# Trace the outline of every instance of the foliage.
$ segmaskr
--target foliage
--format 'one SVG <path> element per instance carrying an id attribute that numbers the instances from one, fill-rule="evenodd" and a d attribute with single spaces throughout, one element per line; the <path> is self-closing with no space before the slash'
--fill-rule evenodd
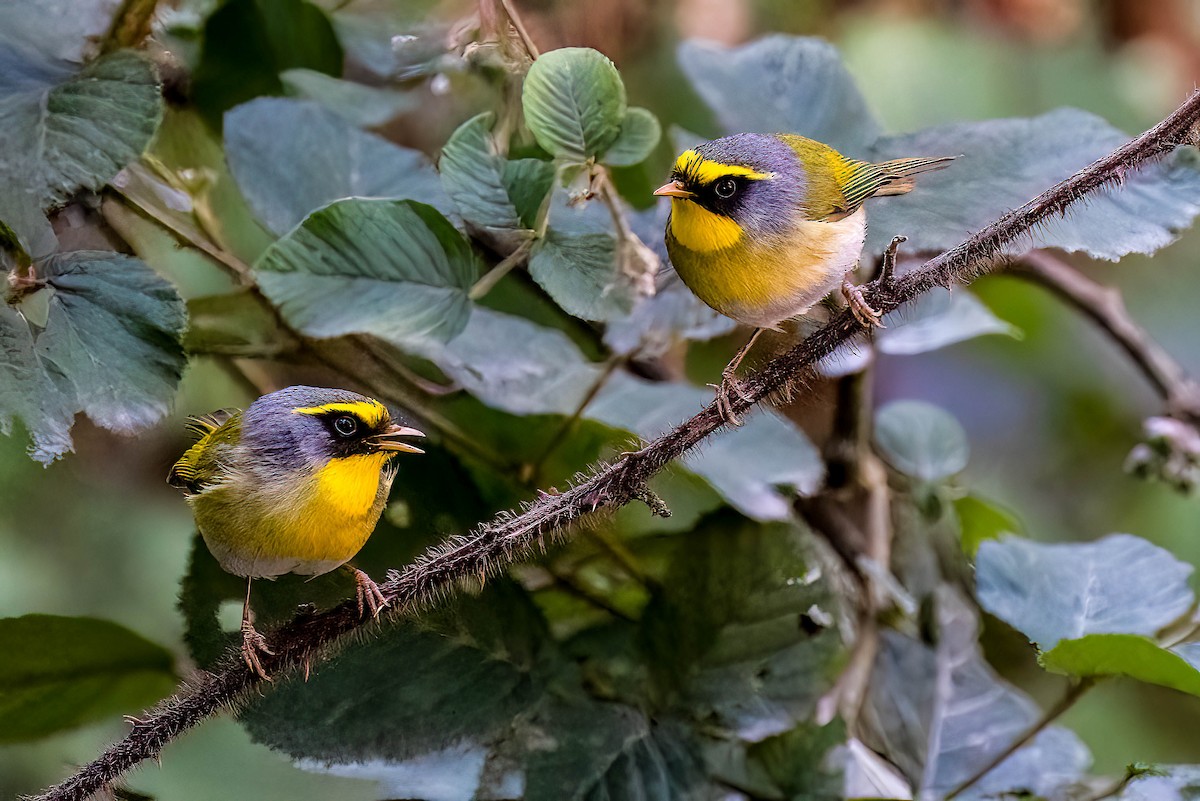
<path id="1" fill-rule="evenodd" d="M 471 527 L 688 418 L 712 399 L 689 375 L 712 377 L 713 346 L 696 347 L 682 370 L 687 345 L 728 335 L 731 325 L 702 306 L 664 266 L 661 211 L 647 209 L 639 179 L 662 171 L 661 122 L 654 111 L 629 105 L 624 77 L 604 54 L 582 47 L 527 53 L 497 2 L 502 31 L 468 26 L 468 41 L 422 29 L 381 55 L 368 18 L 318 3 L 229 0 L 155 34 L 175 39 L 191 89 L 169 109 L 161 98 L 159 66 L 135 49 L 96 51 L 33 21 L 44 0 L 23 0 L 0 11 L 0 70 L 0 241 L 10 280 L 0 315 L 0 429 L 24 426 L 34 458 L 47 463 L 70 451 L 76 413 L 119 433 L 143 432 L 165 417 L 186 365 L 214 357 L 249 380 L 296 382 L 311 374 L 375 394 L 422 422 L 433 442 L 420 462 L 404 460 L 385 521 L 357 561 L 376 575 Z M 1117 675 L 1200 695 L 1189 565 L 1131 534 L 1065 546 L 1026 540 L 1021 522 L 970 487 L 968 434 L 950 413 L 925 402 L 896 399 L 869 415 L 856 458 L 880 466 L 895 545 L 890 565 L 840 550 L 810 504 L 841 497 L 835 449 L 821 451 L 794 419 L 804 410 L 761 411 L 658 476 L 651 487 L 675 514 L 669 521 L 632 507 L 485 585 L 467 580 L 443 605 L 371 630 L 301 681 L 285 678 L 239 712 L 250 736 L 315 771 L 375 770 L 381 797 L 577 799 L 834 798 L 855 794 L 1066 797 L 1090 782 L 1088 748 L 989 665 L 978 643 L 983 610 L 1027 636 L 1045 670 L 1083 681 Z M 685 41 L 677 53 L 682 74 L 723 132 L 794 130 L 864 158 L 962 154 L 904 198 L 872 201 L 868 263 L 898 233 L 907 255 L 930 256 L 1124 141 L 1103 119 L 1071 109 L 886 135 L 829 43 L 774 35 L 734 50 Z M 4 739 L 31 739 L 165 695 L 169 654 L 109 622 L 31 616 L 0 619 L 13 659 L 0 679 Z M 1200 212 L 1200 173 L 1194 152 L 1182 150 L 1105 191 L 1009 255 L 1047 247 L 1113 260 L 1166 247 Z M 1018 334 L 968 290 L 935 290 L 890 316 L 876 338 L 833 353 L 820 367 L 830 381 L 869 381 L 874 360 L 923 354 L 987 334 Z M 238 635 L 222 628 L 222 605 L 240 600 L 242 583 L 223 573 L 197 539 L 180 597 L 190 658 L 210 668 Z M 345 575 L 287 578 L 256 591 L 262 627 L 289 620 L 300 604 L 330 605 L 351 591 Z M 1168 795 L 1194 768 L 1180 767 L 1121 788 L 1128 799 L 1152 785 Z M 61 234 L 67 215 L 82 217 L 109 251 Z M 91 1 L 78 21 L 95 37 L 109 29 Z M 431 108 L 429 131 L 388 124 Z M 846 687 L 863 670 L 856 643 L 875 637 L 860 687 Z"/>

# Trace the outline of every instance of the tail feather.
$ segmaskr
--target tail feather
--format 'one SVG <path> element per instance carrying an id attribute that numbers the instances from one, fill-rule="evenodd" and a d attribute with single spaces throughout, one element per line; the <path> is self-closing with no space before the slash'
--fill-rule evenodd
<path id="1" fill-rule="evenodd" d="M 881 162 L 874 165 L 883 173 L 883 180 L 879 188 L 874 192 L 874 196 L 900 195 L 911 191 L 915 184 L 912 176 L 945 168 L 956 157 L 923 157 L 898 159 Z"/>

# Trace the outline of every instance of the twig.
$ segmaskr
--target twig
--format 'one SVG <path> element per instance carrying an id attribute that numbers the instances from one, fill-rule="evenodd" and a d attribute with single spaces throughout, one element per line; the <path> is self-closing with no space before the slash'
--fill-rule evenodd
<path id="1" fill-rule="evenodd" d="M 597 509 L 618 507 L 631 501 L 647 480 L 724 426 L 725 417 L 713 402 L 701 412 L 635 453 L 627 454 L 611 465 L 597 465 L 593 474 L 561 494 L 544 495 L 518 513 L 504 513 L 472 532 L 428 551 L 418 561 L 390 577 L 381 588 L 390 603 L 391 617 L 412 613 L 445 597 L 461 581 L 491 574 L 545 546 L 548 540 L 566 539 L 569 526 Z M 1193 141 L 1200 114 L 1199 90 L 1158 125 L 940 255 L 887 286 L 870 285 L 863 294 L 870 305 L 886 314 L 932 287 L 968 282 L 994 269 L 1003 248 L 1051 216 L 1064 213 L 1075 201 L 1107 184 L 1118 182 L 1127 171 Z M 168 742 L 219 710 L 231 708 L 262 682 L 247 670 L 237 653 L 230 653 L 214 673 L 206 673 L 148 714 L 126 737 L 62 783 L 40 796 L 43 801 L 81 801 L 143 760 L 157 755 Z M 738 416 L 811 370 L 814 363 L 862 330 L 848 309 L 743 382 L 744 391 L 730 401 Z M 269 634 L 275 654 L 263 660 L 265 669 L 276 675 L 292 671 L 330 651 L 338 640 L 364 626 L 350 600 L 327 612 L 296 619 Z"/>
<path id="2" fill-rule="evenodd" d="M 1088 691 L 1099 682 L 1099 678 L 1088 677 L 1071 686 L 1061 699 L 1037 721 L 1036 721 L 1003 750 L 997 754 L 982 767 L 944 796 L 944 801 L 949 801 L 974 785 L 1031 740 L 1068 710 Z"/>
<path id="3" fill-rule="evenodd" d="M 616 369 L 624 363 L 624 358 L 612 357 L 604 365 L 601 372 L 571 415 L 564 421 L 553 435 L 542 452 L 528 468 L 526 472 L 530 483 L 538 486 L 542 469 L 548 460 L 574 429 L 587 408 L 603 388 Z"/>
<path id="4" fill-rule="evenodd" d="M 149 36 L 151 29 L 151 24 L 158 0 L 124 0 L 114 15 L 108 31 L 101 43 L 100 50 L 102 55 L 124 48 L 137 46 Z"/>
<path id="5" fill-rule="evenodd" d="M 512 4 L 511 0 L 500 0 L 501 5 L 505 13 L 513 27 L 516 31 L 526 51 L 531 59 L 535 59 L 539 56 L 539 52 L 537 48 Z"/>
<path id="6" fill-rule="evenodd" d="M 469 300 L 476 301 L 483 297 L 506 275 L 515 267 L 525 262 L 532 249 L 532 240 L 527 240 L 490 270 L 473 285 L 469 292 Z"/>
<path id="7" fill-rule="evenodd" d="M 1012 271 L 1051 290 L 1087 316 L 1121 347 L 1164 400 L 1168 414 L 1193 423 L 1200 422 L 1200 385 L 1190 378 L 1182 366 L 1159 345 L 1129 314 L 1118 290 L 1098 283 L 1059 258 L 1045 251 L 1033 251 L 1012 267 Z"/>

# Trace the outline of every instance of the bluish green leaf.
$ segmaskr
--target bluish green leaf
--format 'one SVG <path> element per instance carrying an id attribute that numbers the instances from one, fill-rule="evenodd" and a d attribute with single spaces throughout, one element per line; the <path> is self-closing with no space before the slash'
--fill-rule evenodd
<path id="1" fill-rule="evenodd" d="M 815 448 L 805 435 L 792 424 L 770 413 L 752 414 L 738 431 L 725 431 L 709 438 L 703 448 L 683 458 L 683 463 L 688 469 L 707 480 L 730 504 L 750 518 L 763 521 L 789 518 L 794 494 L 808 495 L 817 490 L 824 473 L 823 462 Z M 613 376 L 585 411 L 584 417 L 635 433 L 645 441 L 656 437 L 686 420 L 712 401 L 710 390 L 677 383 L 648 382 L 623 373 Z"/>
<path id="2" fill-rule="evenodd" d="M 774 35 L 735 48 L 695 41 L 683 42 L 678 51 L 679 64 L 699 95 L 714 111 L 725 132 L 796 133 L 822 141 L 851 156 L 862 157 L 881 131 L 834 46 L 822 39 Z"/>
<path id="3" fill-rule="evenodd" d="M 769 780 L 772 790 L 782 798 L 809 801 L 839 801 L 846 797 L 843 792 L 844 780 L 843 771 L 830 757 L 833 750 L 846 742 L 845 726 L 838 721 L 821 727 L 807 721 L 792 729 L 753 744 L 748 749 L 748 756 L 753 766 L 761 768 Z"/>
<path id="4" fill-rule="evenodd" d="M 946 587 L 936 592 L 937 648 L 890 630 L 883 631 L 862 718 L 865 743 L 898 767 L 914 786 L 914 797 L 940 798 L 993 759 L 1044 714 L 1031 699 L 999 678 L 983 657 L 978 648 L 978 621 L 972 608 Z M 1090 755 L 1080 739 L 1063 727 L 1049 726 L 958 797 L 965 799 L 992 799 L 1015 791 L 1050 796 L 1080 778 L 1090 762 Z"/>
<path id="5" fill-rule="evenodd" d="M 54 60 L 82 63 L 96 49 L 95 42 L 108 32 L 120 0 L 6 0 L 0 7 L 0 40 L 4 40 L 6 49 L 12 48 L 33 52 Z M 5 77 L 0 74 L 0 85 Z"/>
<path id="6" fill-rule="evenodd" d="M 266 227 L 280 236 L 288 232 L 313 211 L 333 201 L 347 197 L 409 199 L 431 205 L 450 216 L 456 212 L 442 189 L 441 181 L 428 158 L 420 152 L 398 146 L 359 129 L 332 112 L 312 102 L 278 98 L 258 98 L 227 113 L 225 132 L 226 156 L 237 183 L 256 214 Z"/>
<path id="7" fill-rule="evenodd" d="M 79 190 L 98 190 L 129 162 L 139 156 L 154 134 L 162 115 L 162 103 L 154 69 L 144 57 L 130 51 L 120 51 L 101 58 L 76 71 L 62 62 L 43 61 L 17 47 L 0 46 L 0 184 L 6 188 L 0 195 L 0 218 L 18 233 L 26 250 L 36 258 L 54 250 L 54 237 L 41 212 L 46 208 L 61 204 Z"/>
<path id="8" fill-rule="evenodd" d="M 959 473 L 967 465 L 969 446 L 965 432 L 955 418 L 944 410 L 925 402 L 907 400 L 891 402 L 877 411 L 875 423 L 875 442 L 885 460 L 897 470 L 921 482 L 938 482 Z"/>
<path id="9" fill-rule="evenodd" d="M 662 131 L 657 117 L 644 108 L 632 107 L 627 109 L 621 124 L 620 132 L 617 138 L 601 157 L 602 162 L 611 166 L 631 166 L 642 162 L 650 155 L 660 140 Z"/>
<path id="10" fill-rule="evenodd" d="M 48 463 L 72 449 L 70 430 L 75 414 L 82 411 L 100 426 L 127 434 L 154 424 L 166 414 L 185 362 L 181 341 L 185 320 L 185 307 L 173 288 L 138 260 L 115 253 L 82 251 L 56 255 L 35 263 L 34 270 L 44 286 L 15 306 L 0 306 L 0 426 L 0 431 L 11 434 L 13 418 L 21 420 L 32 438 L 31 456 Z"/>
<path id="11" fill-rule="evenodd" d="M 957 288 L 953 291 L 935 287 L 886 316 L 883 321 L 887 327 L 880 330 L 876 336 L 877 348 L 884 353 L 894 355 L 910 355 L 928 352 L 980 336 L 992 334 L 1019 336 L 1019 331 L 1011 324 L 999 318 L 969 290 Z"/>
<path id="12" fill-rule="evenodd" d="M 1093 114 L 1073 109 L 1059 109 L 1035 118 L 990 120 L 941 126 L 906 135 L 882 137 L 871 156 L 877 159 L 914 156 L 962 155 L 943 170 L 919 177 L 915 189 L 905 196 L 871 201 L 867 210 L 871 230 L 866 251 L 878 254 L 894 234 L 910 237 L 905 247 L 925 254 L 950 248 L 987 224 L 1128 141 L 1130 137 Z M 1064 217 L 1048 221 L 1006 248 L 1008 255 L 1018 255 L 1036 247 L 1052 247 L 1114 261 L 1130 253 L 1151 253 L 1173 242 L 1200 212 L 1200 166 L 1195 151 L 1184 148 L 1160 162 L 1126 174 L 1123 182 L 1090 195 L 1086 203 L 1075 205 Z"/>
<path id="13" fill-rule="evenodd" d="M 1080 638 L 1060 640 L 1052 649 L 1041 654 L 1039 660 L 1045 669 L 1077 677 L 1125 676 L 1144 682 L 1163 686 L 1200 697 L 1200 673 L 1197 646 L 1193 644 L 1173 649 L 1164 648 L 1151 638 L 1136 634 L 1089 634 Z"/>
<path id="14" fill-rule="evenodd" d="M 170 693 L 175 683 L 170 652 L 119 625 L 100 619 L 32 614 L 21 617 L 0 619 L 0 649 L 6 656 L 0 663 L 0 742 L 16 742 L 34 739 L 120 713 L 135 713 Z"/>
<path id="15" fill-rule="evenodd" d="M 1147 765 L 1143 763 L 1135 763 L 1126 770 L 1136 770 L 1139 775 L 1125 787 L 1115 798 L 1119 801 L 1182 801 L 1193 798 L 1200 788 L 1200 766 L 1192 765 Z"/>
<path id="16" fill-rule="evenodd" d="M 192 75 L 193 96 L 197 107 L 214 128 L 220 129 L 224 112 L 262 95 L 282 95 L 285 88 L 279 74 L 293 68 L 310 69 L 333 76 L 342 75 L 343 52 L 329 19 L 319 7 L 305 0 L 227 0 L 208 16 L 203 29 L 200 60 Z"/>
<path id="17" fill-rule="evenodd" d="M 1023 633 L 1043 651 L 1051 651 L 1060 640 L 1081 638 L 1089 634 L 1137 634 L 1149 636 L 1181 617 L 1195 600 L 1187 581 L 1194 568 L 1176 559 L 1171 553 L 1140 538 L 1125 534 L 1114 534 L 1090 543 L 1048 544 L 1017 538 L 982 543 L 977 554 L 976 573 L 978 596 L 981 606 Z"/>
<path id="18" fill-rule="evenodd" d="M 542 54 L 532 65 L 525 79 L 522 97 L 526 123 L 539 145 L 556 158 L 572 162 L 583 162 L 601 155 L 618 139 L 626 110 L 625 88 L 615 67 L 603 54 L 589 48 L 562 48 Z"/>
<path id="19" fill-rule="evenodd" d="M 316 102 L 354 125 L 369 128 L 383 125 L 402 113 L 414 110 L 420 104 L 416 94 L 366 85 L 334 77 L 312 69 L 295 68 L 283 71 L 280 75 L 286 96 Z"/>
<path id="20" fill-rule="evenodd" d="M 611 213 L 605 205 L 597 200 L 571 204 L 566 190 L 558 189 L 552 195 L 546 235 L 535 243 L 529 263 L 530 276 L 567 312 L 582 319 L 599 321 L 630 312 L 638 291 L 623 273 L 619 256 L 619 244 Z"/>
<path id="21" fill-rule="evenodd" d="M 291 326 L 311 337 L 325 338 L 351 334 L 369 334 L 402 347 L 419 340 L 449 340 L 464 329 L 470 309 L 467 293 L 479 269 L 470 246 L 448 221 L 429 205 L 406 200 L 368 200 L 354 198 L 340 201 L 314 212 L 298 227 L 269 247 L 254 267 L 261 288 Z"/>

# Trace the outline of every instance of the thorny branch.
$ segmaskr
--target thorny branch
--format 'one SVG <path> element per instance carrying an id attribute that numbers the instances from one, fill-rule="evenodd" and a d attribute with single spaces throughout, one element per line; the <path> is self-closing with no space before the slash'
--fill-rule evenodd
<path id="1" fill-rule="evenodd" d="M 635 453 L 626 454 L 613 464 L 595 466 L 593 473 L 562 493 L 543 495 L 518 513 L 508 512 L 430 551 L 401 571 L 393 571 L 381 588 L 390 603 L 389 619 L 414 614 L 454 591 L 460 581 L 496 574 L 510 564 L 570 535 L 570 525 L 598 510 L 616 508 L 635 499 L 650 478 L 724 426 L 723 416 L 714 403 Z M 969 282 L 994 269 L 1004 247 L 1090 193 L 1120 180 L 1126 172 L 1170 152 L 1178 145 L 1195 143 L 1200 129 L 1200 93 L 1196 91 L 1168 117 L 1148 131 L 1011 212 L 953 248 L 893 282 L 871 284 L 864 295 L 873 308 L 889 313 L 932 287 Z M 235 707 L 249 692 L 263 688 L 234 652 L 213 672 L 203 672 L 135 724 L 128 735 L 69 778 L 38 798 L 42 801 L 81 801 L 114 781 L 139 762 L 158 755 L 165 744 L 217 712 Z M 742 417 L 760 402 L 811 374 L 813 364 L 862 330 L 850 312 L 845 310 L 793 348 L 744 380 L 744 392 L 732 399 L 733 413 Z M 360 622 L 351 600 L 326 612 L 299 616 L 269 635 L 275 654 L 263 660 L 265 668 L 279 680 L 331 652 L 345 635 L 370 625 Z"/>

